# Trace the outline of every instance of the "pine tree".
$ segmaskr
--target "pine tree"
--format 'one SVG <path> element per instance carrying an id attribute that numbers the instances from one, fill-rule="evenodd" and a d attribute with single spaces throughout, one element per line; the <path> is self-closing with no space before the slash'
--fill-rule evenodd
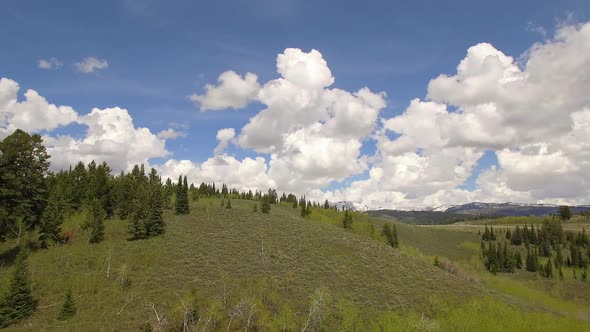
<path id="1" fill-rule="evenodd" d="M 223 197 L 221 200 L 221 206 L 222 208 L 225 207 L 225 200 Z"/>
<path id="2" fill-rule="evenodd" d="M 399 240 L 397 231 L 395 223 L 392 227 L 392 234 L 394 246 L 394 248 L 398 248 L 399 246 Z"/>
<path id="3" fill-rule="evenodd" d="M 253 212 L 256 213 L 258 212 L 258 206 L 255 202 L 253 205 Z"/>
<path id="4" fill-rule="evenodd" d="M 150 190 L 149 197 L 149 204 L 147 214 L 145 232 L 146 230 L 146 236 L 160 235 L 165 233 L 165 224 L 163 216 L 162 187 L 160 178 L 157 174 L 156 170 L 152 169 L 150 174 L 149 181 Z"/>
<path id="5" fill-rule="evenodd" d="M 60 312 L 58 318 L 61 320 L 65 320 L 75 315 L 76 311 L 76 309 L 71 290 L 68 290 L 66 294 L 65 300 L 63 304 Z"/>
<path id="6" fill-rule="evenodd" d="M 582 272 L 581 275 L 581 280 L 586 281 L 587 279 L 587 267 L 585 267 Z"/>
<path id="7" fill-rule="evenodd" d="M 105 227 L 104 225 L 105 213 L 99 200 L 95 198 L 88 203 L 88 209 L 86 218 L 82 228 L 84 230 L 90 229 L 90 233 L 89 240 L 90 243 L 98 243 L 104 241 L 104 231 Z"/>
<path id="8" fill-rule="evenodd" d="M 353 223 L 352 217 L 348 210 L 345 210 L 344 217 L 342 222 L 343 224 L 343 228 L 347 229 L 351 229 L 352 227 L 352 221 Z"/>
<path id="9" fill-rule="evenodd" d="M 61 225 L 64 221 L 64 209 L 63 204 L 60 204 L 60 200 L 57 194 L 54 191 L 49 198 L 47 206 L 43 214 L 41 221 L 39 233 L 39 238 L 42 248 L 47 248 L 50 243 L 58 243 L 61 235 Z"/>
<path id="10" fill-rule="evenodd" d="M 301 207 L 301 214 L 300 212 L 301 217 L 305 217 L 307 216 L 307 212 L 306 201 L 304 198 L 300 205 Z"/>
<path id="11" fill-rule="evenodd" d="M 545 269 L 545 276 L 548 278 L 553 278 L 553 268 L 552 264 L 551 259 L 549 259 L 546 264 Z"/>
<path id="12" fill-rule="evenodd" d="M 265 195 L 262 199 L 261 206 L 261 212 L 264 214 L 269 214 L 271 209 L 268 196 Z"/>
<path id="13" fill-rule="evenodd" d="M 312 205 L 311 201 L 308 201 L 306 209 L 306 216 L 312 215 L 311 214 L 311 209 Z"/>
<path id="14" fill-rule="evenodd" d="M 8 326 L 30 316 L 33 312 L 35 308 L 35 302 L 32 295 L 31 280 L 27 262 L 28 254 L 25 249 L 21 248 L 17 256 L 9 285 L 9 289 L 0 305 L 0 329 Z"/>
<path id="15" fill-rule="evenodd" d="M 41 136 L 37 134 L 31 135 L 18 129 L 2 140 L 0 140 L 0 210 L 4 216 L 0 222 L 0 241 L 12 236 L 22 236 L 20 222 L 25 226 L 23 230 L 30 230 L 39 224 L 46 205 L 47 195 L 47 183 L 45 178 L 47 174 L 49 165 L 49 157 L 42 143 Z"/>
<path id="16" fill-rule="evenodd" d="M 399 245 L 399 241 L 397 237 L 397 232 L 395 226 L 388 223 L 386 223 L 383 227 L 382 231 L 382 235 L 385 236 L 386 239 L 389 244 L 392 248 L 397 248 Z"/>
<path id="17" fill-rule="evenodd" d="M 493 229 L 493 226 L 490 226 L 490 241 L 496 241 L 496 236 Z"/>
<path id="18" fill-rule="evenodd" d="M 485 229 L 485 230 L 482 236 L 482 240 L 485 241 L 489 241 L 490 239 L 490 235 L 489 230 L 486 224 Z"/>
<path id="19" fill-rule="evenodd" d="M 229 197 L 228 196 L 226 207 L 226 209 L 230 209 L 232 208 L 231 203 L 231 201 Z"/>
<path id="20" fill-rule="evenodd" d="M 328 200 L 326 199 L 323 206 L 324 209 L 329 209 L 330 207 Z"/>

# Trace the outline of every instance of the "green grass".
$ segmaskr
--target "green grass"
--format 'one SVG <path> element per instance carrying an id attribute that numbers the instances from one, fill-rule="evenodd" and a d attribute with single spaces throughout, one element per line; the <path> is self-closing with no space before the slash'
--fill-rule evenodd
<path id="1" fill-rule="evenodd" d="M 297 209 L 273 206 L 270 216 L 252 212 L 252 202 L 232 200 L 233 210 L 221 208 L 217 200 L 200 200 L 188 216 L 166 215 L 167 231 L 164 236 L 138 241 L 127 241 L 126 222 L 118 220 L 107 220 L 106 242 L 96 245 L 88 245 L 83 234 L 79 230 L 80 216 L 71 217 L 62 227 L 64 231 L 74 231 L 74 239 L 71 244 L 33 252 L 29 261 L 35 298 L 39 301 L 35 315 L 19 326 L 34 330 L 44 328 L 87 330 L 138 329 L 148 320 L 153 326 L 155 319 L 152 304 L 171 321 L 178 321 L 182 299 L 193 291 L 197 293 L 203 316 L 209 315 L 210 308 L 219 307 L 219 324 L 226 321 L 232 308 L 246 299 L 261 309 L 256 318 L 262 327 L 287 304 L 294 312 L 299 324 L 306 316 L 310 297 L 316 289 L 325 287 L 332 299 L 348 299 L 368 313 L 389 310 L 421 310 L 428 305 L 428 297 L 435 293 L 444 298 L 468 298 L 476 294 L 476 287 L 468 284 L 428 263 L 395 250 L 384 243 L 325 223 L 299 218 Z M 65 292 L 72 289 L 78 312 L 76 316 L 65 322 L 56 320 Z M 0 275 L 4 289 L 11 269 L 3 266 Z M 110 259 L 110 274 L 106 278 Z M 1 249 L 9 249 L 7 242 Z"/>
<path id="2" fill-rule="evenodd" d="M 491 276 L 472 259 L 478 254 L 479 238 L 471 232 L 396 224 L 402 245 L 401 250 L 395 250 L 386 244 L 380 234 L 383 223 L 390 221 L 355 213 L 352 231 L 341 228 L 342 214 L 332 210 L 314 209 L 309 218 L 299 218 L 299 210 L 287 205 L 273 206 L 270 216 L 253 212 L 251 201 L 232 200 L 232 209 L 221 208 L 219 199 L 203 199 L 192 206 L 191 215 L 176 216 L 166 212 L 167 232 L 163 236 L 137 241 L 127 241 L 127 221 L 107 220 L 106 242 L 90 246 L 79 229 L 81 215 L 68 218 L 62 229 L 76 234 L 71 244 L 33 252 L 29 261 L 38 308 L 31 318 L 8 329 L 25 330 L 137 330 L 148 324 L 155 328 L 157 324 L 152 305 L 165 320 L 164 330 L 179 330 L 186 308 L 194 309 L 200 318 L 198 324 L 199 330 L 219 331 L 244 329 L 251 308 L 251 327 L 260 330 L 300 330 L 306 323 L 312 297 L 319 289 L 325 294 L 322 320 L 323 330 L 421 331 L 428 330 L 455 331 L 474 330 L 491 331 L 501 329 L 525 331 L 587 330 L 588 311 L 584 301 L 566 301 L 560 296 L 574 289 L 579 284 L 563 282 L 559 288 L 529 274 Z M 56 319 L 68 288 L 73 292 L 78 314 L 66 321 Z M 460 272 L 433 267 L 432 260 L 435 255 L 459 262 Z M 0 286 L 5 290 L 12 267 L 6 264 L 0 267 Z M 0 244 L 0 254 L 8 251 L 14 243 Z"/>

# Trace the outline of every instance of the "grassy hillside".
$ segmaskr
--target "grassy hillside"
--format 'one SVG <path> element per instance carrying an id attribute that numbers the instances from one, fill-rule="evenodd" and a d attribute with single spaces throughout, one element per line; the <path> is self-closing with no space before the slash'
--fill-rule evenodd
<path id="1" fill-rule="evenodd" d="M 310 296 L 318 289 L 324 289 L 335 305 L 339 299 L 347 299 L 367 313 L 385 310 L 418 310 L 427 307 L 433 294 L 446 298 L 468 298 L 475 293 L 475 288 L 425 262 L 394 250 L 384 243 L 320 222 L 300 218 L 296 209 L 273 206 L 270 216 L 252 212 L 252 202 L 233 200 L 233 209 L 223 209 L 217 200 L 202 200 L 193 207 L 190 215 L 179 217 L 166 215 L 168 229 L 164 236 L 138 241 L 127 241 L 126 222 L 114 219 L 107 222 L 106 242 L 89 246 L 79 228 L 80 216 L 69 219 L 62 229 L 75 231 L 72 244 L 33 252 L 29 261 L 38 308 L 34 316 L 20 325 L 34 330 L 39 328 L 106 329 L 138 329 L 148 321 L 154 326 L 156 318 L 152 305 L 168 318 L 168 328 L 182 319 L 182 300 L 194 292 L 202 319 L 214 318 L 219 328 L 221 323 L 227 324 L 228 313 L 242 302 L 254 304 L 258 311 L 253 318 L 263 325 L 287 305 L 292 310 L 299 327 L 308 312 Z M 56 320 L 65 292 L 72 289 L 79 314 L 65 322 Z M 4 265 L 0 271 L 3 289 L 7 284 L 10 268 Z M 6 243 L 2 249 L 9 249 Z"/>
<path id="2" fill-rule="evenodd" d="M 219 199 L 203 199 L 192 206 L 191 214 L 186 216 L 166 214 L 167 232 L 162 236 L 136 241 L 127 241 L 127 221 L 108 220 L 105 242 L 90 246 L 79 229 L 82 215 L 70 217 L 61 229 L 75 233 L 71 244 L 32 252 L 29 262 L 33 283 L 33 294 L 39 302 L 34 316 L 7 330 L 138 330 L 148 327 L 157 330 L 159 316 L 162 330 L 172 331 L 181 330 L 186 317 L 194 317 L 189 323 L 198 331 L 255 330 L 287 331 L 314 330 L 374 331 L 406 331 L 478 329 L 484 331 L 503 329 L 526 331 L 580 330 L 587 329 L 585 306 L 561 301 L 549 296 L 535 306 L 510 293 L 522 292 L 523 288 L 514 288 L 514 283 L 493 284 L 482 277 L 485 284 L 432 265 L 431 258 L 419 252 L 465 261 L 475 253 L 466 243 L 472 243 L 474 234 L 397 224 L 403 249 L 394 250 L 380 238 L 379 231 L 386 220 L 355 213 L 352 231 L 339 227 L 342 215 L 332 210 L 314 209 L 310 218 L 299 218 L 299 210 L 286 205 L 273 207 L 270 216 L 253 212 L 253 201 L 232 200 L 232 210 L 221 207 Z M 0 284 L 5 290 L 11 270 L 14 243 L 3 243 L 0 248 Z M 66 290 L 72 290 L 77 311 L 75 316 L 65 321 L 57 320 Z M 567 310 L 556 310 L 553 306 L 563 305 Z"/>

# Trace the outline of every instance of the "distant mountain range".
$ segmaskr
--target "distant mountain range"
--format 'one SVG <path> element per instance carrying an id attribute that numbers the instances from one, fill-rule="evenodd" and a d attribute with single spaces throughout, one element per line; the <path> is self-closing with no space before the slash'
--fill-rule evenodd
<path id="1" fill-rule="evenodd" d="M 504 203 L 495 203 L 473 202 L 468 204 L 458 205 L 445 205 L 436 207 L 428 210 L 435 212 L 444 212 L 457 214 L 474 215 L 501 216 L 528 216 L 532 215 L 537 216 L 550 215 L 558 213 L 559 205 L 547 204 L 524 204 L 508 202 Z M 578 206 L 570 206 L 572 213 L 578 213 L 590 210 L 590 205 L 582 205 Z"/>
<path id="2" fill-rule="evenodd" d="M 340 210 L 346 209 L 351 210 L 365 212 L 372 216 L 390 218 L 409 224 L 446 224 L 483 217 L 524 216 L 540 216 L 558 214 L 559 205 L 547 204 L 523 204 L 510 202 L 502 203 L 495 203 L 475 202 L 459 205 L 443 205 L 426 209 L 409 210 L 377 209 L 370 209 L 362 203 L 346 201 L 342 201 L 331 204 Z M 590 205 L 580 205 L 578 206 L 570 206 L 571 211 L 575 214 L 585 211 L 590 211 Z"/>
<path id="3" fill-rule="evenodd" d="M 364 212 L 369 210 L 369 209 L 365 204 L 356 202 L 346 201 L 339 201 L 341 202 L 336 202 L 331 204 L 332 206 L 337 208 L 340 211 L 347 210 Z"/>

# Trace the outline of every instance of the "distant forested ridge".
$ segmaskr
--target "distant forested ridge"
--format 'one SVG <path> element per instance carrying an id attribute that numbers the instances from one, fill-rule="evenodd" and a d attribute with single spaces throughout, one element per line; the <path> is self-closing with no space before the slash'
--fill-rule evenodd
<path id="1" fill-rule="evenodd" d="M 383 209 L 381 210 L 372 210 L 367 212 L 370 216 L 394 219 L 400 222 L 408 224 L 421 225 L 429 225 L 450 224 L 462 221 L 482 219 L 485 217 L 481 216 L 477 216 L 462 214 L 445 212 L 435 211 L 414 211 L 392 210 Z"/>

